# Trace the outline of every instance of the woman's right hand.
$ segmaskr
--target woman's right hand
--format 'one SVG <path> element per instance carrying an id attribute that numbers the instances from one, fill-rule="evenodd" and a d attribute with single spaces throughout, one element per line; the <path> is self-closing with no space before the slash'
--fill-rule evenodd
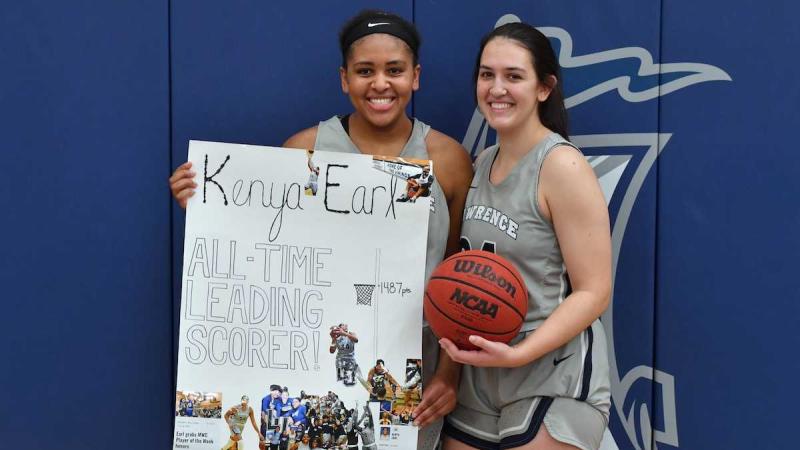
<path id="1" fill-rule="evenodd" d="M 191 169 L 192 163 L 188 161 L 177 168 L 169 179 L 170 187 L 172 195 L 181 207 L 185 209 L 189 198 L 193 196 L 195 192 L 194 189 L 198 187 L 193 178 L 196 174 Z"/>

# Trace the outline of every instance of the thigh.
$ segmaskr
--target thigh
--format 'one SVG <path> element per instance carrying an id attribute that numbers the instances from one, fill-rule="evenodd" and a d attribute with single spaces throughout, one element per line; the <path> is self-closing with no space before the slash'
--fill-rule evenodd
<path id="1" fill-rule="evenodd" d="M 474 447 L 465 443 L 448 436 L 443 438 L 443 445 L 442 450 L 468 450 L 479 449 L 479 447 Z M 483 450 L 489 450 L 489 449 L 483 446 Z M 497 447 L 492 447 L 493 450 Z"/>
<path id="2" fill-rule="evenodd" d="M 549 433 L 546 427 L 541 427 L 533 440 L 527 444 L 513 448 L 516 450 L 580 450 L 580 448 L 572 445 L 561 442 L 553 438 Z"/>

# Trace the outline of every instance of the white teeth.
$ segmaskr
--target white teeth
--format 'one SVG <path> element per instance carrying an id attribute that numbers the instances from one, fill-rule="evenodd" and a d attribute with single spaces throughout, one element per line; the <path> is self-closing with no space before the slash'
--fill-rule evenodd
<path id="1" fill-rule="evenodd" d="M 490 103 L 491 108 L 496 109 L 507 109 L 511 107 L 511 104 L 509 103 L 500 103 L 494 102 L 496 103 Z"/>
<path id="2" fill-rule="evenodd" d="M 391 102 L 392 100 L 392 98 L 372 98 L 368 100 L 370 103 L 381 104 L 387 104 Z"/>

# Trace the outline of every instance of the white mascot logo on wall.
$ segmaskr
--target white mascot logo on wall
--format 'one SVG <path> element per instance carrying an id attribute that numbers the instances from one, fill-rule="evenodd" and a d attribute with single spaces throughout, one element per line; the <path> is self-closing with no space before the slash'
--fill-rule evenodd
<path id="1" fill-rule="evenodd" d="M 679 446 L 674 377 L 665 371 L 652 368 L 646 364 L 636 365 L 624 373 L 620 373 L 617 350 L 623 348 L 614 344 L 614 292 L 613 288 L 611 303 L 602 318 L 608 337 L 611 387 L 613 407 L 627 436 L 614 436 L 607 432 L 601 448 L 605 450 L 619 450 L 618 441 L 627 439 L 635 450 L 655 450 L 658 443 Z M 695 84 L 712 81 L 731 81 L 730 75 L 715 66 L 697 63 L 655 64 L 649 51 L 639 47 L 620 48 L 584 55 L 573 55 L 572 38 L 566 30 L 556 27 L 537 27 L 559 48 L 559 63 L 566 73 L 571 69 L 624 60 L 638 61 L 638 70 L 633 77 L 657 76 L 658 82 L 643 89 L 634 89 L 630 74 L 604 74 L 599 70 L 584 89 L 565 98 L 567 109 L 579 105 L 601 95 L 615 91 L 626 102 L 645 102 Z M 631 149 L 629 154 L 586 156 L 598 177 L 608 203 L 617 188 L 624 188 L 624 193 L 612 228 L 613 274 L 616 281 L 620 250 L 630 215 L 646 176 L 671 137 L 671 133 L 646 132 L 640 133 L 577 135 L 571 136 L 571 140 L 582 149 L 600 148 Z M 474 158 L 486 146 L 489 129 L 480 111 L 476 108 L 462 143 Z M 651 383 L 661 401 L 659 415 L 663 429 L 654 429 L 650 421 L 654 416 L 648 408 L 647 402 L 636 398 L 628 399 L 629 393 L 635 382 Z M 626 168 L 633 159 L 639 161 L 627 186 L 618 186 Z M 509 14 L 500 18 L 495 26 L 521 21 L 516 15 Z M 643 155 L 633 155 L 645 149 Z"/>

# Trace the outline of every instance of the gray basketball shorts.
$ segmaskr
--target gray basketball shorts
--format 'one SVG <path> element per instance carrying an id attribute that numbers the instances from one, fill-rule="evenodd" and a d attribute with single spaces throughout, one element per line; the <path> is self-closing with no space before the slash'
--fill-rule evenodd
<path id="1" fill-rule="evenodd" d="M 504 449 L 518 447 L 532 441 L 543 423 L 554 439 L 587 450 L 598 449 L 607 425 L 610 405 L 610 395 L 606 341 L 602 324 L 596 320 L 592 325 L 562 347 L 524 366 L 516 368 L 481 368 L 470 366 L 463 366 L 456 409 L 446 418 L 443 432 L 452 438 L 479 449 Z M 512 345 L 524 339 L 528 332 L 517 335 Z"/>

